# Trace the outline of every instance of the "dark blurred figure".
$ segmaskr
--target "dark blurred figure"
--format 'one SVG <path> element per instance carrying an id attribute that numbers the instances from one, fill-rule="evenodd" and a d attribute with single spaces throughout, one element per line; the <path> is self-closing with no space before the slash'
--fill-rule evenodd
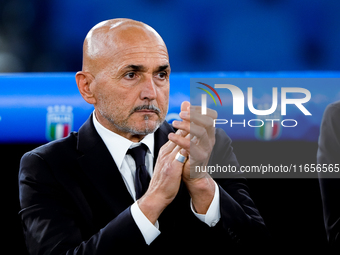
<path id="1" fill-rule="evenodd" d="M 324 220 L 328 241 L 332 252 L 339 254 L 340 250 L 340 179 L 336 178 L 325 178 L 330 173 L 319 173 L 319 180 L 323 204 Z M 339 166 L 340 162 L 340 101 L 330 104 L 325 110 L 320 130 L 319 145 L 317 156 L 317 164 L 328 164 L 325 166 L 334 168 Z"/>

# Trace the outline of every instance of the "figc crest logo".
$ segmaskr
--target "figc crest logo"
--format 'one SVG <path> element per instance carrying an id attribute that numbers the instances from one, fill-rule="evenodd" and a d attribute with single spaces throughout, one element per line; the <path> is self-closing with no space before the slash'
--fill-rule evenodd
<path id="1" fill-rule="evenodd" d="M 48 112 L 46 118 L 46 138 L 50 141 L 62 138 L 68 136 L 72 129 L 73 123 L 73 115 L 72 110 L 74 109 L 70 106 L 60 105 L 62 106 L 56 105 L 54 106 L 50 106 L 47 108 Z"/>

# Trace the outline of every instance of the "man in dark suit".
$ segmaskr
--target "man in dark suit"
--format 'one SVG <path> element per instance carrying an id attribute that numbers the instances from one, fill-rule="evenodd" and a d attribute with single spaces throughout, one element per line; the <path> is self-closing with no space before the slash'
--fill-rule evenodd
<path id="1" fill-rule="evenodd" d="M 216 163 L 220 165 L 239 165 L 231 147 L 231 140 L 222 130 L 213 128 L 213 119 L 218 118 L 215 111 L 208 109 L 207 115 L 201 116 L 199 107 L 192 107 L 189 102 L 182 103 L 180 116 L 183 120 L 174 122 L 172 126 L 164 122 L 168 107 L 170 66 L 166 46 L 156 31 L 144 23 L 126 19 L 115 19 L 102 22 L 91 29 L 84 41 L 82 71 L 76 74 L 76 80 L 80 93 L 87 102 L 94 105 L 95 111 L 79 130 L 64 138 L 40 147 L 24 155 L 21 161 L 19 176 L 21 215 L 28 250 L 32 254 L 105 254 L 143 252 L 195 252 L 200 254 L 206 251 L 213 251 L 230 253 L 234 250 L 261 247 L 268 239 L 268 232 L 260 215 L 249 195 L 245 180 L 240 177 L 214 181 L 207 173 L 201 173 L 197 176 L 190 176 L 191 170 L 198 166 Z"/>
<path id="2" fill-rule="evenodd" d="M 338 173 L 332 176 L 332 173 L 325 173 L 321 172 L 319 175 L 319 181 L 323 203 L 324 219 L 325 227 L 331 250 L 338 254 L 340 250 L 340 205 L 339 201 L 340 193 L 340 181 L 338 178 Z M 322 165 L 324 164 L 329 167 L 335 168 L 336 165 L 340 167 L 340 100 L 327 106 L 322 120 L 318 145 L 317 159 L 317 163 Z"/>

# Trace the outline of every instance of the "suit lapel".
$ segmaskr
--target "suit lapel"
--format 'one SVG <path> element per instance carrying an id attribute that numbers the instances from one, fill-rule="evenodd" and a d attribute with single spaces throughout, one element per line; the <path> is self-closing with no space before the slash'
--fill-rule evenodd
<path id="1" fill-rule="evenodd" d="M 120 173 L 109 151 L 95 129 L 92 120 L 92 114 L 80 129 L 78 135 L 78 150 L 83 154 L 77 159 L 84 173 L 92 183 L 113 212 L 117 215 L 128 207 L 134 202 L 128 191 Z"/>

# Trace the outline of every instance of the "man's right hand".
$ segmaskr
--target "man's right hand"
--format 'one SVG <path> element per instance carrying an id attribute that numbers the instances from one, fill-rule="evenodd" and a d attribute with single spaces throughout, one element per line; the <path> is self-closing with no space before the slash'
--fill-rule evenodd
<path id="1" fill-rule="evenodd" d="M 144 195 L 137 202 L 140 209 L 143 213 L 149 220 L 154 225 L 162 212 L 174 199 L 178 192 L 181 181 L 182 175 L 183 164 L 174 158 L 181 148 L 174 143 L 169 140 L 168 142 L 161 147 L 156 163 L 154 170 L 153 176 L 151 179 L 148 189 Z M 179 130 L 175 133 L 182 132 Z"/>

